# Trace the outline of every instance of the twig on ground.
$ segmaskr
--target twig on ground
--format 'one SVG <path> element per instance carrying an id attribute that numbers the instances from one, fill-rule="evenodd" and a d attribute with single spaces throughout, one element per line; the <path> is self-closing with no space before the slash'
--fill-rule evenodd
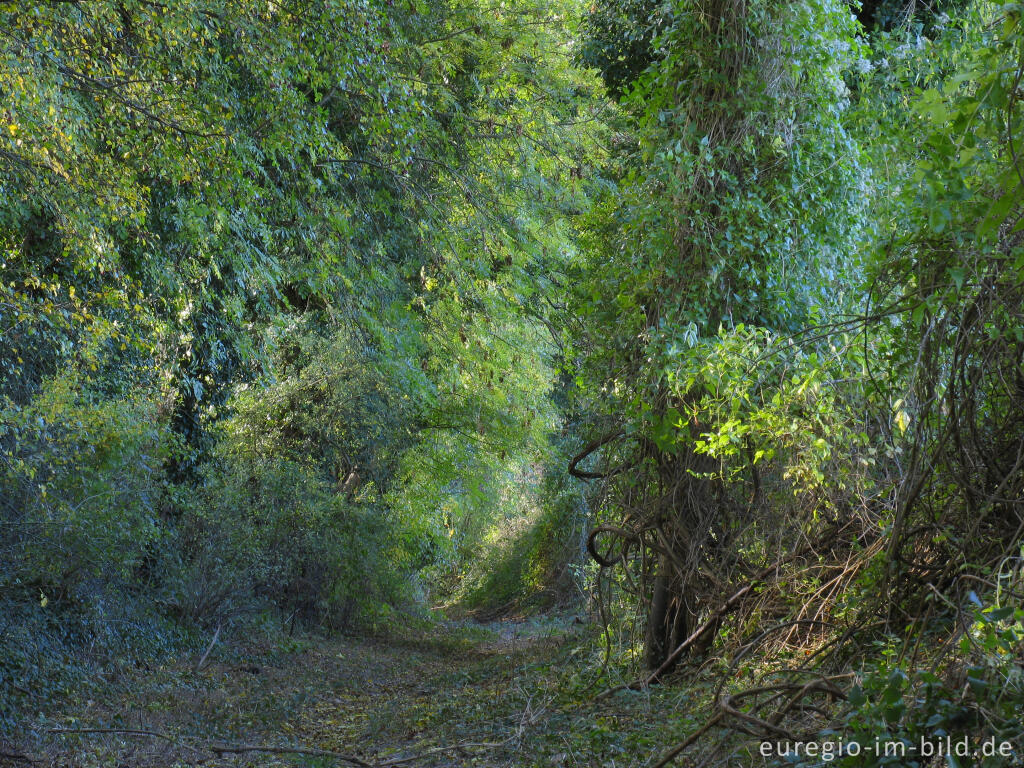
<path id="1" fill-rule="evenodd" d="M 387 768 L 412 762 L 428 757 L 435 754 L 452 751 L 464 751 L 472 748 L 491 749 L 503 746 L 508 743 L 509 738 L 502 742 L 466 742 L 444 747 L 437 747 L 428 749 L 411 756 L 386 761 L 379 764 L 380 768 Z"/>
<path id="2" fill-rule="evenodd" d="M 305 755 L 336 758 L 364 768 L 375 768 L 372 764 L 348 754 L 326 750 L 298 747 L 297 748 L 254 745 L 205 744 L 198 746 L 184 744 L 174 737 L 164 733 L 143 729 L 87 728 L 74 729 L 58 728 L 47 732 L 59 734 L 117 734 L 131 736 L 141 736 L 161 739 L 200 752 L 210 752 L 220 757 L 226 754 L 234 754 L 258 752 L 272 754 L 301 754 Z"/>
<path id="3" fill-rule="evenodd" d="M 212 650 L 219 636 L 221 629 L 221 624 L 218 624 L 212 639 L 205 652 L 197 664 L 195 670 L 196 673 L 200 672 Z"/>
<path id="4" fill-rule="evenodd" d="M 723 713 L 719 712 L 707 721 L 704 725 L 685 740 L 668 751 L 652 768 L 663 768 L 668 765 L 680 754 L 695 742 L 709 730 L 716 725 L 718 721 L 722 718 Z"/>
<path id="5" fill-rule="evenodd" d="M 206 744 L 195 746 L 183 743 L 168 734 L 144 729 L 91 728 L 71 729 L 59 728 L 49 730 L 50 733 L 65 734 L 117 734 L 131 736 L 141 736 L 162 739 L 198 752 L 208 752 L 220 757 L 229 754 L 256 753 L 275 754 L 291 754 L 333 758 L 363 768 L 388 768 L 417 761 L 438 753 L 454 751 L 462 751 L 474 748 L 490 749 L 505 746 L 513 737 L 502 742 L 465 742 L 448 746 L 432 748 L 410 756 L 372 763 L 350 754 L 315 748 L 241 744 Z M 23 756 L 0 753 L 0 757 L 10 757 L 16 759 L 23 759 L 27 762 L 39 762 Z"/>

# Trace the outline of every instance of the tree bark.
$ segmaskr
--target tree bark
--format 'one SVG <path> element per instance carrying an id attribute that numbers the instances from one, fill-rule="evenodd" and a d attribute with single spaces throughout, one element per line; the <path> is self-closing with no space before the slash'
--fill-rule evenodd
<path id="1" fill-rule="evenodd" d="M 645 660 L 648 668 L 653 670 L 661 668 L 668 656 L 688 635 L 691 627 L 696 625 L 696 616 L 692 608 L 690 597 L 681 578 L 673 573 L 669 559 L 664 555 L 660 555 L 654 581 L 654 590 L 651 600 L 645 638 Z M 663 671 L 671 671 L 671 667 Z"/>

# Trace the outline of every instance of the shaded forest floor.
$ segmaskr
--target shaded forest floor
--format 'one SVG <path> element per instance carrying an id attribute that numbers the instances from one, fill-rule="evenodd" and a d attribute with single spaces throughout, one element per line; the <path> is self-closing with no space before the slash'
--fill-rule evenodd
<path id="1" fill-rule="evenodd" d="M 666 687 L 593 702 L 600 665 L 593 634 L 572 615 L 489 623 L 445 622 L 412 639 L 384 641 L 309 638 L 217 645 L 203 669 L 196 673 L 198 655 L 163 666 L 124 669 L 34 718 L 21 743 L 4 745 L 2 752 L 20 752 L 42 765 L 135 767 L 203 765 L 262 766 L 392 765 L 443 766 L 625 766 L 649 764 L 659 749 L 692 725 L 687 687 Z M 225 747 L 302 749 L 306 752 L 226 751 Z M 0 759 L 0 764 L 28 764 L 25 760 Z"/>

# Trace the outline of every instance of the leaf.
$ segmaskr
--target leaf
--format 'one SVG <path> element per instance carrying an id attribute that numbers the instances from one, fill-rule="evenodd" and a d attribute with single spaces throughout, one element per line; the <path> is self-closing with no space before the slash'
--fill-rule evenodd
<path id="1" fill-rule="evenodd" d="M 909 425 L 909 417 L 904 409 L 899 409 L 895 415 L 895 421 L 902 435 L 905 434 Z"/>

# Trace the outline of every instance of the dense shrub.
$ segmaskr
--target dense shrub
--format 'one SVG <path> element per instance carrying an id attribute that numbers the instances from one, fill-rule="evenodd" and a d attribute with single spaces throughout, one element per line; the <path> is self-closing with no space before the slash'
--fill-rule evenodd
<path id="1" fill-rule="evenodd" d="M 353 503 L 307 469 L 290 461 L 269 459 L 253 475 L 228 464 L 211 471 L 206 487 L 180 521 L 180 549 L 185 554 L 179 567 L 169 580 L 167 601 L 176 613 L 212 626 L 269 606 L 276 608 L 282 618 L 332 630 L 373 629 L 386 604 L 399 605 L 407 599 L 400 557 L 394 559 L 386 510 L 376 503 Z"/>
<path id="2" fill-rule="evenodd" d="M 44 382 L 38 394 L 22 407 L 7 399 L 0 413 L 0 438 L 4 447 L 0 499 L 4 512 L 4 524 L 0 531 L 0 582 L 4 589 L 37 590 L 52 598 L 82 599 L 86 594 L 100 594 L 106 586 L 128 584 L 163 534 L 157 512 L 163 489 L 162 466 L 171 448 L 155 405 L 146 393 L 113 401 L 83 387 L 72 369 Z"/>

